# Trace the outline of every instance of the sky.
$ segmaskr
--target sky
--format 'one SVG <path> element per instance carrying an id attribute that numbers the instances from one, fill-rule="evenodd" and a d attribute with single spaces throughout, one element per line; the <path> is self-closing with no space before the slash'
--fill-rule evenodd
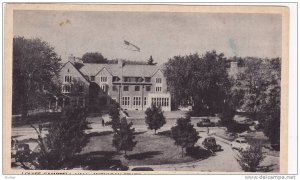
<path id="1" fill-rule="evenodd" d="M 67 61 L 67 57 L 72 54 L 77 57 L 81 57 L 85 52 L 99 52 L 105 57 L 109 59 L 114 59 L 118 58 L 139 61 L 147 61 L 151 54 L 155 62 L 160 64 L 177 55 L 188 55 L 194 53 L 203 54 L 207 51 L 215 50 L 219 53 L 224 53 L 226 57 L 239 56 L 241 57 L 252 56 L 264 58 L 281 57 L 281 16 L 276 14 L 248 14 L 226 13 L 202 13 L 188 12 L 184 13 L 158 12 L 95 12 L 73 11 L 14 11 L 14 19 L 13 30 L 14 36 L 23 36 L 26 38 L 40 38 L 54 47 L 57 54 L 62 57 L 63 61 Z M 128 50 L 124 44 L 124 40 L 128 41 L 140 48 L 140 52 L 136 51 Z"/>

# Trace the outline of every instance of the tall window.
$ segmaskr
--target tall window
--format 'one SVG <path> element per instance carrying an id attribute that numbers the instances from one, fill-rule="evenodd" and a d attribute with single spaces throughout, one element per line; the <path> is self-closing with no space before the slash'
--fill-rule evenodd
<path id="1" fill-rule="evenodd" d="M 70 76 L 65 76 L 64 79 L 65 82 L 72 82 L 72 77 Z"/>
<path id="2" fill-rule="evenodd" d="M 126 96 L 123 96 L 122 99 L 122 105 L 125 106 L 129 106 L 130 104 L 130 97 Z"/>
<path id="3" fill-rule="evenodd" d="M 147 106 L 147 97 L 144 97 L 144 106 Z"/>
<path id="4" fill-rule="evenodd" d="M 103 77 L 105 76 L 101 77 L 100 78 L 100 82 L 107 82 L 107 77 Z"/>
<path id="5" fill-rule="evenodd" d="M 156 83 L 162 83 L 162 79 L 160 78 L 156 78 Z"/>
<path id="6" fill-rule="evenodd" d="M 129 91 L 129 86 L 124 86 L 123 89 L 123 91 Z"/>
<path id="7" fill-rule="evenodd" d="M 63 85 L 62 88 L 62 92 L 65 93 L 70 93 L 71 91 L 71 86 L 69 85 Z"/>
<path id="8" fill-rule="evenodd" d="M 103 92 L 106 92 L 107 88 L 107 85 L 106 84 L 102 84 L 101 86 L 100 84 L 100 88 L 101 88 Z"/>
<path id="9" fill-rule="evenodd" d="M 135 86 L 135 91 L 140 91 L 140 86 Z"/>
<path id="10" fill-rule="evenodd" d="M 137 96 L 138 97 L 133 97 L 133 105 L 136 106 L 141 106 L 141 97 Z"/>
<path id="11" fill-rule="evenodd" d="M 90 78 L 92 82 L 95 81 L 95 76 L 90 76 Z"/>
<path id="12" fill-rule="evenodd" d="M 162 91 L 162 87 L 161 86 L 157 86 L 156 88 L 155 86 L 155 91 L 157 92 L 161 92 Z"/>

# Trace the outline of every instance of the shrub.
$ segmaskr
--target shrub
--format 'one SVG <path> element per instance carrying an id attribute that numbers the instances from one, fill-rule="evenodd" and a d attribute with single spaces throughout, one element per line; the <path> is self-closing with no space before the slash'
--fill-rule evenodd
<path id="1" fill-rule="evenodd" d="M 257 145 L 253 145 L 255 146 L 252 146 L 248 149 L 244 151 L 241 151 L 240 154 L 239 158 L 237 158 L 237 160 L 242 169 L 246 172 L 257 172 L 259 168 L 260 163 L 264 160 L 265 156 L 263 154 L 261 146 Z"/>
<path id="2" fill-rule="evenodd" d="M 191 157 L 198 159 L 201 159 L 209 157 L 212 154 L 211 151 L 201 148 L 198 146 L 194 147 L 190 147 L 186 149 L 186 154 Z"/>
<path id="3" fill-rule="evenodd" d="M 230 103 L 226 103 L 228 104 L 224 104 L 224 107 L 223 105 L 220 115 L 219 113 L 220 123 L 224 125 L 225 125 L 233 123 L 234 120 L 233 119 L 235 115 L 236 112 L 232 104 Z"/>
<path id="4" fill-rule="evenodd" d="M 163 112 L 160 107 L 156 107 L 156 106 L 152 104 L 151 108 L 147 108 L 146 112 L 145 110 L 146 117 L 146 121 L 145 121 L 148 126 L 148 129 L 152 130 L 154 129 L 156 135 L 156 130 L 160 129 L 166 122 L 165 118 L 163 114 Z"/>
<path id="5" fill-rule="evenodd" d="M 245 124 L 241 124 L 236 122 L 234 122 L 226 125 L 227 129 L 228 132 L 237 133 L 241 133 L 246 131 L 249 130 L 249 125 Z"/>
<path id="6" fill-rule="evenodd" d="M 111 125 L 113 130 L 116 131 L 120 126 L 120 107 L 118 103 L 115 102 L 111 104 L 109 110 L 109 115 L 111 119 Z"/>

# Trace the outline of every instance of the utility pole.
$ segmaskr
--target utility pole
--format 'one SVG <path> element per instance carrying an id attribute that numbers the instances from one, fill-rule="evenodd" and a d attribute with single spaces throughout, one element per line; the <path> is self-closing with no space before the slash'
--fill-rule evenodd
<path id="1" fill-rule="evenodd" d="M 142 109 L 143 111 L 144 103 L 144 85 L 142 85 L 142 102 L 141 100 L 142 104 Z"/>

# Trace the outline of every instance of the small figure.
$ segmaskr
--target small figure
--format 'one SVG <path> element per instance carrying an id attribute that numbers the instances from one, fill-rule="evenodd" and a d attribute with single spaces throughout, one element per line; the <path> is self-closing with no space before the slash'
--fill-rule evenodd
<path id="1" fill-rule="evenodd" d="M 103 117 L 102 120 L 102 126 L 106 125 L 105 124 Z"/>
<path id="2" fill-rule="evenodd" d="M 209 135 L 209 127 L 207 127 L 207 135 Z"/>

